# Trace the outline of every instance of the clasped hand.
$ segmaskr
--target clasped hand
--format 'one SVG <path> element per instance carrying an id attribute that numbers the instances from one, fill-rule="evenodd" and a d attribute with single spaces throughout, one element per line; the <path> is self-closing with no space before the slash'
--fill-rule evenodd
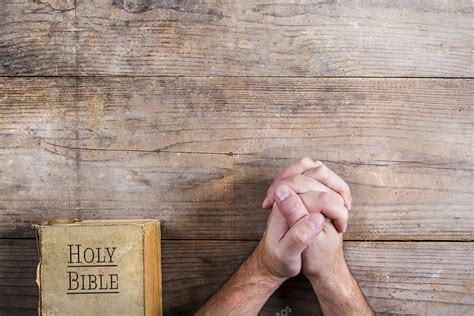
<path id="1" fill-rule="evenodd" d="M 265 232 L 256 251 L 260 253 L 259 257 L 268 271 L 275 276 L 284 279 L 297 275 L 301 270 L 309 278 L 323 275 L 338 264 L 345 264 L 342 251 L 342 234 L 347 230 L 348 216 L 352 201 L 350 189 L 347 183 L 322 163 L 305 157 L 292 164 L 277 175 L 269 189 L 263 204 L 263 208 L 272 208 L 267 224 Z"/>
<path id="2" fill-rule="evenodd" d="M 255 250 L 216 294 L 199 310 L 198 315 L 257 315 L 273 292 L 287 279 L 303 272 L 310 282 L 325 315 L 374 315 L 371 308 L 346 264 L 343 253 L 343 234 L 346 230 L 352 202 L 351 192 L 347 183 L 320 162 L 304 157 L 288 167 L 278 174 L 269 189 L 263 204 L 263 208 L 272 208 L 265 231 Z"/>

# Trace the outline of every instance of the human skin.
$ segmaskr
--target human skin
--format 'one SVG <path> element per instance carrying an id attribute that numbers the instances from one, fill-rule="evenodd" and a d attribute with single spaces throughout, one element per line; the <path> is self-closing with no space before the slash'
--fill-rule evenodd
<path id="1" fill-rule="evenodd" d="M 305 249 L 302 254 L 302 270 L 304 274 L 309 280 L 319 300 L 322 310 L 325 315 L 373 315 L 373 312 L 347 265 L 343 253 L 343 238 L 342 233 L 337 231 L 331 220 L 326 218 L 324 226 L 322 230 Z M 293 192 L 287 187 L 279 185 L 276 189 L 276 204 L 278 209 L 289 224 L 290 227 L 309 214 L 309 210 L 311 206 L 306 207 L 305 203 Z M 287 197 L 281 200 L 280 196 Z M 340 199 L 339 203 L 344 203 Z M 287 192 L 282 194 L 282 191 Z"/>
<path id="2" fill-rule="evenodd" d="M 310 281 L 319 300 L 324 313 L 330 315 L 373 315 L 372 311 L 346 264 L 343 254 L 342 241 L 342 234 L 347 228 L 348 214 L 352 201 L 349 187 L 343 180 L 321 163 L 305 157 L 286 168 L 278 174 L 267 192 L 267 196 L 263 203 L 264 208 L 272 207 L 264 234 L 255 250 L 218 292 L 198 311 L 197 315 L 215 315 L 219 314 L 236 315 L 256 315 L 261 309 L 270 296 L 285 280 L 298 274 L 301 270 Z"/>

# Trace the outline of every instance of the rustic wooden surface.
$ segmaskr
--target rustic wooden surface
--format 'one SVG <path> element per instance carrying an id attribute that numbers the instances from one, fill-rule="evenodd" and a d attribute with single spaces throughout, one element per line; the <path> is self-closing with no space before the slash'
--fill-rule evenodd
<path id="1" fill-rule="evenodd" d="M 418 76 L 471 77 L 474 71 L 472 59 L 472 38 L 474 13 L 471 0 L 451 1 L 369 1 L 365 0 L 327 1 L 300 0 L 296 1 L 275 0 L 270 2 L 245 0 L 241 1 L 141 0 L 7 0 L 0 8 L 0 40 L 0 74 L 15 75 L 177 75 L 207 76 L 211 75 L 280 76 Z"/>
<path id="2" fill-rule="evenodd" d="M 380 314 L 468 315 L 474 313 L 474 268 L 473 155 L 474 116 L 473 1 L 283 1 L 218 1 L 102 0 L 6 0 L 0 7 L 0 315 L 34 315 L 38 294 L 34 283 L 37 255 L 31 224 L 52 217 L 97 218 L 158 217 L 163 223 L 163 252 L 164 304 L 167 315 L 187 315 L 200 306 L 224 282 L 253 249 L 264 228 L 267 212 L 259 208 L 267 187 L 275 173 L 296 158 L 306 154 L 323 161 L 349 181 L 356 201 L 345 243 L 347 261 L 373 307 Z M 306 279 L 299 277 L 286 283 L 269 301 L 261 314 L 272 315 L 291 307 L 291 315 L 320 314 L 318 303 Z"/>
<path id="3" fill-rule="evenodd" d="M 0 206 L 5 210 L 0 229 L 2 237 L 32 237 L 31 224 L 47 217 L 158 217 L 164 221 L 163 238 L 259 239 L 268 214 L 260 208 L 267 184 L 279 169 L 306 153 L 312 153 L 349 181 L 356 199 L 347 239 L 378 240 L 382 239 L 409 240 L 423 239 L 466 240 L 474 238 L 472 203 L 474 189 L 472 182 L 473 161 L 471 155 L 474 131 L 474 115 L 472 107 L 474 80 L 396 79 L 233 78 L 33 78 L 0 78 L 0 127 L 4 133 L 0 141 L 0 162 L 8 167 L 3 172 Z"/>

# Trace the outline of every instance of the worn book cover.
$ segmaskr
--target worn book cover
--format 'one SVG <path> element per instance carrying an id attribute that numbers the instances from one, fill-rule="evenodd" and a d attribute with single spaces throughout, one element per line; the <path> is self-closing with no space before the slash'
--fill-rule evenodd
<path id="1" fill-rule="evenodd" d="M 91 220 L 87 221 L 65 220 L 55 220 L 35 226 L 37 236 L 40 259 L 37 275 L 37 282 L 40 290 L 39 315 L 162 315 L 161 279 L 160 224 L 157 220 Z"/>

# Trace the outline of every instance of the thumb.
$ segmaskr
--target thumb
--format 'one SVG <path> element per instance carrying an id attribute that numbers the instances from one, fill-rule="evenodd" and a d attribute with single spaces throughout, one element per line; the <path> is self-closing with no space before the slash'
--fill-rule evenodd
<path id="1" fill-rule="evenodd" d="M 276 200 L 276 204 L 281 213 L 286 220 L 289 226 L 291 227 L 297 222 L 309 213 L 306 207 L 300 197 L 291 189 L 285 185 L 280 185 L 275 192 Z"/>
<path id="2" fill-rule="evenodd" d="M 319 213 L 313 213 L 305 216 L 295 223 L 279 242 L 278 245 L 278 250 L 280 253 L 280 258 L 284 261 L 290 261 L 298 258 L 305 249 L 318 234 L 320 233 L 324 226 L 325 221 L 324 216 Z"/>

